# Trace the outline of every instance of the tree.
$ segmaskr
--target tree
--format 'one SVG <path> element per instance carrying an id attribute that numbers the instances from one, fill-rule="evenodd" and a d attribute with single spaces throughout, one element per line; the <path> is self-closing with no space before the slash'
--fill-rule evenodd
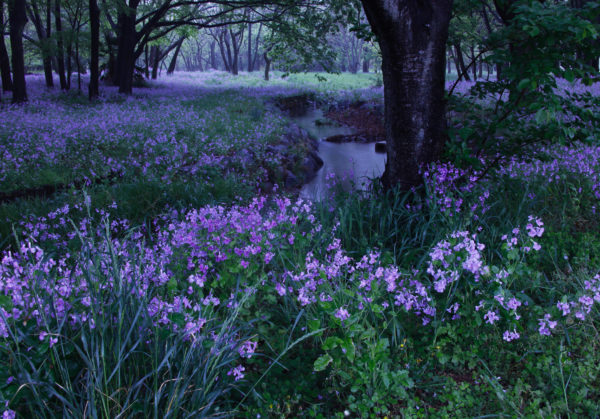
<path id="1" fill-rule="evenodd" d="M 89 98 L 91 101 L 99 96 L 99 48 L 100 15 L 100 11 L 97 4 L 97 0 L 89 0 L 90 29 L 91 33 L 90 60 L 90 80 L 88 88 Z"/>
<path id="2" fill-rule="evenodd" d="M 176 46 L 175 49 L 173 56 L 167 70 L 167 75 L 170 75 L 174 73 L 176 66 L 177 59 L 182 45 L 185 40 L 185 37 L 181 37 Z"/>
<path id="3" fill-rule="evenodd" d="M 23 48 L 23 34 L 24 28 L 27 22 L 26 9 L 24 0 L 9 0 L 8 4 L 11 48 L 11 52 L 13 71 L 13 92 L 12 103 L 21 103 L 27 101 L 27 97 L 25 77 L 24 51 Z"/>
<path id="4" fill-rule="evenodd" d="M 57 40 L 57 52 L 56 56 L 57 60 L 57 70 L 59 74 L 60 85 L 62 90 L 68 90 L 69 86 L 68 87 L 67 80 L 65 75 L 64 54 L 64 34 L 62 28 L 61 4 L 61 0 L 55 0 L 55 29 Z"/>
<path id="5" fill-rule="evenodd" d="M 4 92 L 12 90 L 12 82 L 10 64 L 10 60 L 4 40 L 4 35 L 0 39 L 0 70 L 2 82 L 2 89 Z M 5 33 L 4 14 L 4 0 L 0 0 L 0 29 L 3 35 Z"/>
<path id="6" fill-rule="evenodd" d="M 382 182 L 387 187 L 398 185 L 405 190 L 423 183 L 419 172 L 422 166 L 437 159 L 445 141 L 445 53 L 453 0 L 440 0 L 435 2 L 412 0 L 361 0 L 370 25 L 381 49 L 385 105 L 385 124 L 388 155 Z"/>
<path id="7" fill-rule="evenodd" d="M 35 28 L 38 39 L 37 44 L 41 52 L 45 78 L 47 88 L 48 87 L 54 87 L 52 71 L 52 60 L 51 29 L 51 0 L 45 0 L 45 10 L 42 11 L 45 13 L 45 23 L 40 10 L 40 0 L 31 0 L 26 4 L 29 18 L 33 23 Z"/>

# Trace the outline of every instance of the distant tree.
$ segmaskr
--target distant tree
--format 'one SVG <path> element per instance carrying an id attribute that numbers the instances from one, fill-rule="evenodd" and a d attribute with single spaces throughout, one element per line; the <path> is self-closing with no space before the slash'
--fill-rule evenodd
<path id="1" fill-rule="evenodd" d="M 173 56 L 167 70 L 167 75 L 170 75 L 174 73 L 176 66 L 177 59 L 182 45 L 185 40 L 185 37 L 181 37 L 179 41 L 176 44 Z"/>
<path id="2" fill-rule="evenodd" d="M 54 11 L 55 19 L 56 47 L 56 51 L 57 69 L 59 76 L 60 85 L 62 90 L 68 90 L 69 86 L 67 82 L 65 71 L 64 42 L 64 33 L 62 27 L 62 13 L 61 0 L 55 0 L 55 5 Z"/>
<path id="3" fill-rule="evenodd" d="M 46 85 L 48 87 L 53 87 L 52 60 L 51 23 L 51 0 L 31 0 L 26 3 L 27 9 L 27 13 L 35 28 L 38 39 L 36 43 L 41 53 Z"/>

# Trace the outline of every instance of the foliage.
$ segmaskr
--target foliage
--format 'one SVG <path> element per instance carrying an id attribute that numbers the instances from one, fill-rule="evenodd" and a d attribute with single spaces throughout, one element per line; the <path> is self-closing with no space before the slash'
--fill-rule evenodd
<path id="1" fill-rule="evenodd" d="M 469 97 L 451 98 L 450 108 L 458 120 L 450 131 L 452 155 L 461 155 L 466 159 L 463 163 L 481 166 L 481 162 L 468 156 L 492 156 L 485 164 L 498 162 L 498 157 L 531 152 L 531 144 L 566 143 L 574 141 L 592 141 L 598 134 L 597 101 L 584 87 L 594 83 L 596 71 L 584 58 L 600 56 L 597 43 L 598 27 L 593 20 L 600 10 L 595 3 L 589 3 L 582 9 L 573 9 L 562 3 L 525 1 L 515 3 L 511 9 L 512 17 L 506 25 L 490 35 L 485 46 L 489 53 L 485 60 L 501 68 L 500 79 L 493 81 L 480 81 L 472 88 Z"/>

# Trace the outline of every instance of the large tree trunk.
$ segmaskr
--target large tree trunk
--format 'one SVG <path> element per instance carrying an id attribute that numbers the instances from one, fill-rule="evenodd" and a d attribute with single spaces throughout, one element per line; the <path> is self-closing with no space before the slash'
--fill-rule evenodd
<path id="1" fill-rule="evenodd" d="M 24 28 L 27 22 L 26 9 L 24 0 L 9 0 L 8 4 L 9 16 L 10 34 L 11 50 L 13 73 L 13 91 L 12 103 L 19 103 L 26 102 L 27 98 L 25 76 L 24 53 L 23 44 L 23 34 Z"/>
<path id="2" fill-rule="evenodd" d="M 100 11 L 97 4 L 97 0 L 89 0 L 89 6 L 90 24 L 91 36 L 90 59 L 90 70 L 89 97 L 90 101 L 98 97 L 99 95 L 99 45 L 100 15 Z"/>
<path id="3" fill-rule="evenodd" d="M 4 40 L 4 36 L 0 36 L 0 71 L 2 82 L 2 89 L 4 92 L 12 90 L 12 81 L 10 64 L 10 60 Z M 4 0 L 0 0 L 0 27 L 4 28 Z"/>
<path id="4" fill-rule="evenodd" d="M 56 55 L 58 68 L 57 69 L 59 76 L 61 88 L 63 90 L 67 90 L 68 88 L 67 80 L 65 76 L 64 56 L 63 35 L 62 29 L 61 6 L 61 0 L 55 0 L 55 29 L 57 41 L 57 48 Z"/>
<path id="5" fill-rule="evenodd" d="M 129 0 L 129 5 L 128 10 L 124 10 L 119 13 L 118 20 L 119 35 L 118 40 L 117 67 L 117 76 L 119 88 L 119 93 L 132 94 L 133 83 L 133 79 L 135 67 L 136 23 L 136 10 L 140 0 Z"/>
<path id="6" fill-rule="evenodd" d="M 398 185 L 405 190 L 423 183 L 419 172 L 423 166 L 437 159 L 445 142 L 445 103 L 444 99 L 445 77 L 445 55 L 449 21 L 451 16 L 452 0 L 439 0 L 434 2 L 411 0 L 362 0 L 367 17 L 381 47 L 385 105 L 385 124 L 388 156 L 382 181 L 386 188 Z"/>

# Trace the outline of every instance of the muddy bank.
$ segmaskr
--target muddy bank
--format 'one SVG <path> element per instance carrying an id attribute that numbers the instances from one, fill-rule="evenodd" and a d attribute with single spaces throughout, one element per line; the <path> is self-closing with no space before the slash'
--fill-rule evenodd
<path id="1" fill-rule="evenodd" d="M 316 174 L 323 165 L 323 160 L 318 156 L 319 142 L 310 136 L 308 132 L 292 122 L 277 143 L 268 145 L 265 150 L 269 155 L 274 156 L 276 161 L 282 162 L 280 166 L 268 168 L 268 179 L 260 188 L 266 192 L 271 191 L 275 183 L 289 191 L 297 190 L 315 178 Z M 277 98 L 267 105 L 275 107 L 291 118 L 296 118 L 306 114 L 308 110 L 312 105 L 310 96 L 306 95 L 293 96 Z"/>
<path id="2" fill-rule="evenodd" d="M 266 152 L 276 156 L 276 159 L 282 163 L 280 167 L 274 168 L 269 170 L 269 183 L 262 189 L 269 189 L 276 183 L 288 190 L 294 190 L 299 188 L 304 184 L 311 181 L 316 175 L 319 169 L 323 166 L 323 162 L 318 153 L 318 142 L 309 136 L 307 132 L 295 124 L 291 124 L 285 133 L 280 139 L 278 143 L 267 146 Z"/>
<path id="3" fill-rule="evenodd" d="M 381 142 L 385 141 L 385 134 L 383 108 L 380 104 L 369 102 L 356 102 L 347 104 L 342 103 L 334 106 L 330 106 L 325 115 L 329 119 L 338 123 L 352 128 L 353 135 L 338 135 L 327 138 L 326 141 L 335 143 L 356 142 L 362 143 Z"/>

